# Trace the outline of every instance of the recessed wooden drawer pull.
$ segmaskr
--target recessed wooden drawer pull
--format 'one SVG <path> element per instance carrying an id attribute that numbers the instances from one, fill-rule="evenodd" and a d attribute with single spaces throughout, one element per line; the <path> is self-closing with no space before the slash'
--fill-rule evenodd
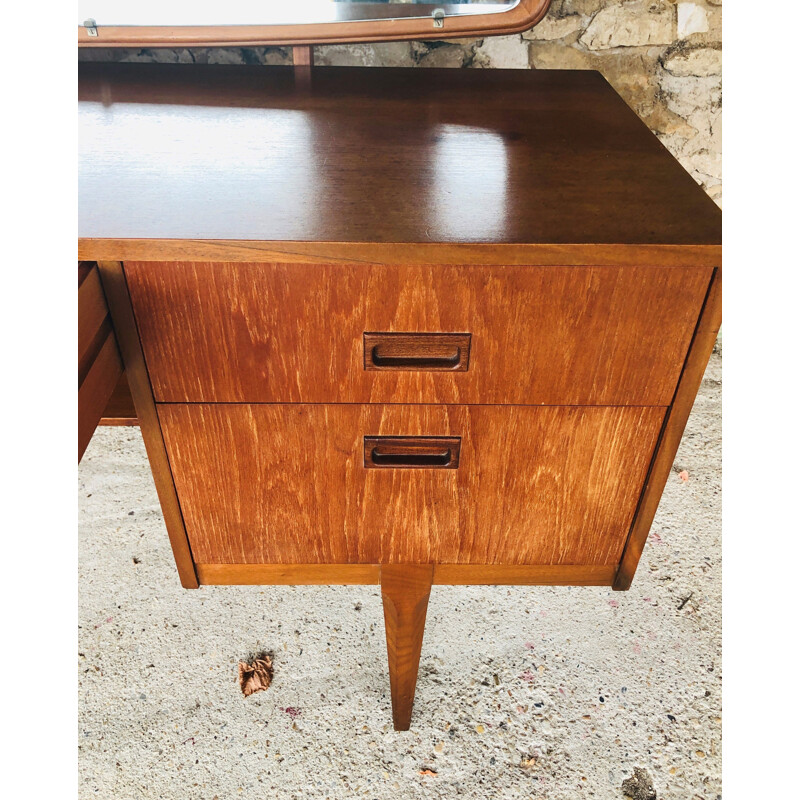
<path id="1" fill-rule="evenodd" d="M 464 371 L 468 370 L 471 338 L 471 333 L 384 333 L 364 332 L 364 362 L 365 370 L 401 370 Z"/>
<path id="2" fill-rule="evenodd" d="M 369 468 L 424 468 L 457 469 L 459 462 L 461 437 L 404 437 L 364 436 L 364 467 Z"/>

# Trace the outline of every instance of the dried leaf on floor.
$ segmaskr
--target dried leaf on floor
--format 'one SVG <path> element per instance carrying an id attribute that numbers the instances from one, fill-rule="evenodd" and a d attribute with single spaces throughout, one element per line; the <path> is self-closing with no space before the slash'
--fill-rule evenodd
<path id="1" fill-rule="evenodd" d="M 238 667 L 240 688 L 245 698 L 256 692 L 268 689 L 273 677 L 272 657 L 265 653 L 261 654 L 247 661 L 240 661 Z"/>

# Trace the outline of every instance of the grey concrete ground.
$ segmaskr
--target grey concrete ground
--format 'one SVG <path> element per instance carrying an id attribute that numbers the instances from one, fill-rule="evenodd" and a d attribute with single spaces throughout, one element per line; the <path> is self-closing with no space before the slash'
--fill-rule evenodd
<path id="1" fill-rule="evenodd" d="M 81 798 L 217 798 L 463 798 L 622 798 L 621 783 L 638 765 L 650 771 L 660 799 L 720 798 L 721 742 L 721 362 L 713 355 L 632 589 L 625 594 L 599 588 L 433 587 L 411 732 L 392 731 L 380 597 L 377 587 L 206 587 L 193 592 L 180 589 L 138 428 L 98 430 L 80 466 L 80 542 L 79 721 Z M 275 681 L 270 689 L 244 700 L 235 679 L 238 659 L 259 648 L 275 652 Z"/>

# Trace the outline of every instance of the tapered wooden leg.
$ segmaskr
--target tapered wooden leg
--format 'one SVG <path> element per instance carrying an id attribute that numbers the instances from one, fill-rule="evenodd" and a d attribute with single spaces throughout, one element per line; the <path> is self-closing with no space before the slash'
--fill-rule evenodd
<path id="1" fill-rule="evenodd" d="M 396 564 L 381 566 L 381 588 L 384 612 L 394 726 L 395 730 L 409 730 L 427 609 L 433 576 L 433 565 Z"/>

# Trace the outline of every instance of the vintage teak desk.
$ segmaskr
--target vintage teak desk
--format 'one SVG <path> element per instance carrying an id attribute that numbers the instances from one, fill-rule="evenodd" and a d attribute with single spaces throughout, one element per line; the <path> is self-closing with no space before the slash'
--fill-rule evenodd
<path id="1" fill-rule="evenodd" d="M 81 390 L 94 401 L 82 403 L 83 448 L 123 368 L 147 450 L 181 581 L 187 589 L 203 584 L 379 584 L 383 595 L 394 724 L 408 728 L 431 584 L 558 584 L 629 588 L 720 323 L 720 211 L 597 72 L 317 68 L 311 74 L 290 68 L 83 64 L 80 71 L 80 296 L 94 311 L 97 329 L 84 335 Z"/>

